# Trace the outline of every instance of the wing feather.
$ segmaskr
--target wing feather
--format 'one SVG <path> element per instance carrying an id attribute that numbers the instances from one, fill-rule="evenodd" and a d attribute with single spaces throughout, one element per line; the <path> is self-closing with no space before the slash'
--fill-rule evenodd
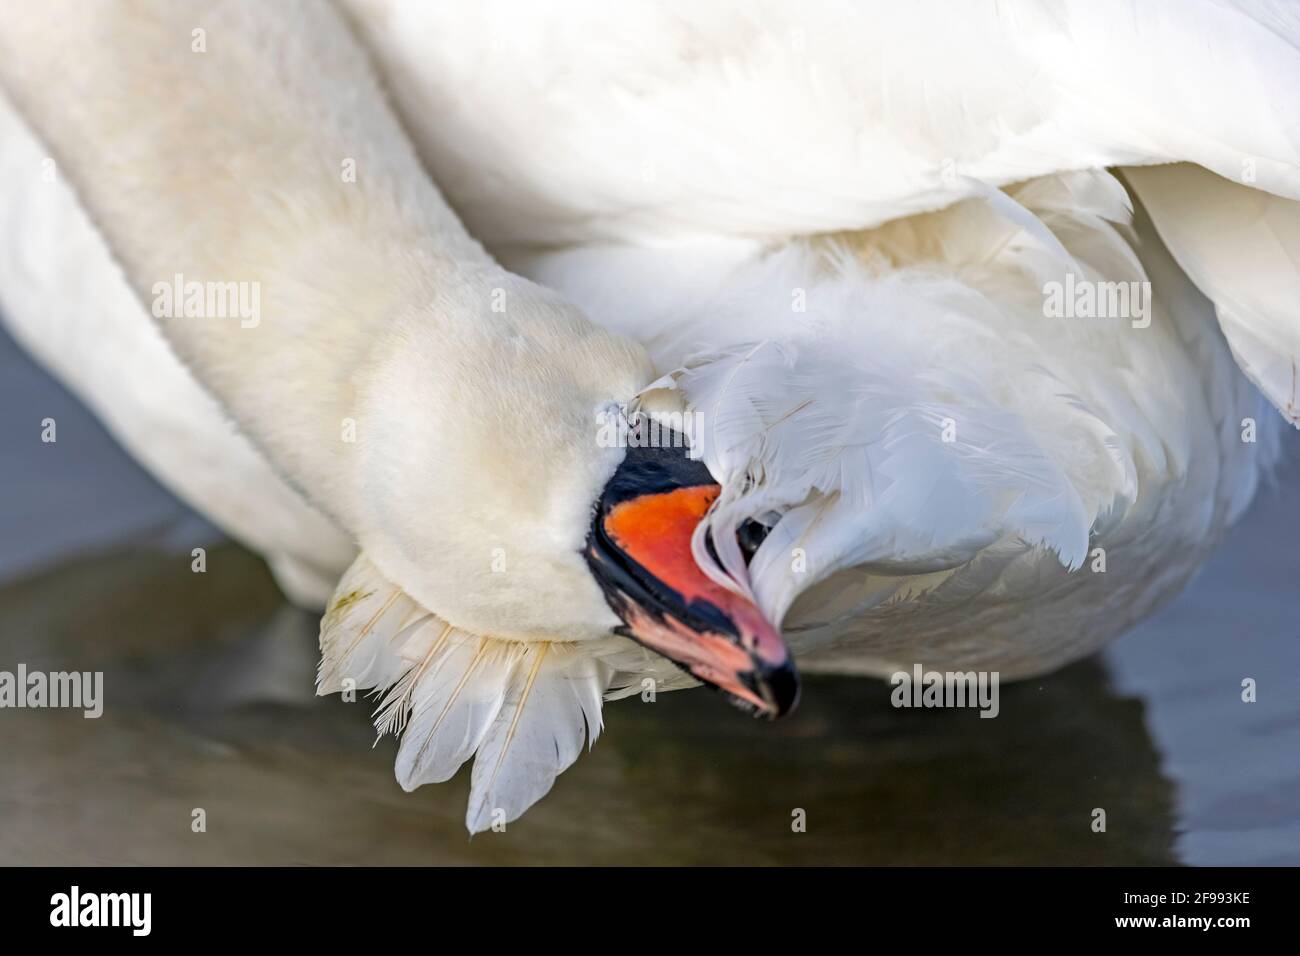
<path id="1" fill-rule="evenodd" d="M 400 737 L 394 773 L 404 790 L 450 779 L 465 762 L 474 760 L 466 822 L 472 833 L 514 820 L 550 790 L 557 776 L 577 760 L 584 739 L 593 744 L 602 727 L 602 701 L 620 667 L 635 671 L 639 648 L 617 637 L 587 645 L 547 642 L 525 643 L 484 637 L 458 629 L 421 607 L 390 581 L 362 553 L 344 577 L 322 623 L 319 693 L 376 688 L 380 698 L 374 717 L 380 736 L 391 733 Z"/>
<path id="2" fill-rule="evenodd" d="M 1300 202 L 1262 192 L 1189 164 L 1129 169 L 1125 172 L 1170 252 L 1195 284 L 1214 303 L 1221 326 L 1240 368 L 1291 424 L 1300 427 L 1300 399 L 1297 369 L 1300 365 Z"/>

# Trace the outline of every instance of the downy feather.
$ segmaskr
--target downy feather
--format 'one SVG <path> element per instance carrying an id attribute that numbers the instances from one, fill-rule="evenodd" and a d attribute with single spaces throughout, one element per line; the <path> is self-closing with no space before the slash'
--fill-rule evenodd
<path id="1" fill-rule="evenodd" d="M 944 212 L 822 242 L 793 243 L 752 263 L 756 279 L 733 281 L 735 291 L 708 305 L 715 329 L 743 332 L 747 339 L 687 358 L 673 380 L 705 420 L 697 450 L 724 489 L 693 541 L 696 559 L 716 581 L 756 596 L 764 612 L 779 620 L 801 592 L 843 568 L 858 566 L 898 576 L 934 574 L 969 562 L 996 542 L 1010 539 L 1054 553 L 1068 570 L 1081 566 L 1096 521 L 1121 514 L 1138 492 L 1133 450 L 1108 422 L 1116 416 L 1081 398 L 1068 362 L 1044 365 L 1042 335 L 1097 335 L 1059 322 L 1044 333 L 1043 284 L 1072 272 L 1080 279 L 1145 279 L 1141 266 L 1122 232 L 1132 209 L 1121 186 L 1105 172 L 1053 176 L 1011 189 L 1001 201 L 984 194 Z M 748 519 L 776 527 L 748 565 L 736 542 L 736 529 Z M 1004 386 L 1013 362 L 1022 365 L 1014 393 Z M 790 308 L 785 288 L 803 294 L 802 311 Z M 1160 439 L 1138 432 L 1159 458 Z M 1080 453 L 1094 464 L 1081 470 Z"/>
<path id="2" fill-rule="evenodd" d="M 601 729 L 602 696 L 613 682 L 619 662 L 635 668 L 636 652 L 621 638 L 582 648 L 557 642 L 515 642 L 478 636 L 454 627 L 421 607 L 392 583 L 362 553 L 344 577 L 321 625 L 322 660 L 317 692 L 324 694 L 346 689 L 374 690 L 379 699 L 374 715 L 380 736 L 391 733 L 400 737 L 394 773 L 405 790 L 450 779 L 465 762 L 475 759 L 466 824 L 472 833 L 513 820 L 549 791 L 556 777 L 578 758 L 584 739 L 593 744 Z"/>

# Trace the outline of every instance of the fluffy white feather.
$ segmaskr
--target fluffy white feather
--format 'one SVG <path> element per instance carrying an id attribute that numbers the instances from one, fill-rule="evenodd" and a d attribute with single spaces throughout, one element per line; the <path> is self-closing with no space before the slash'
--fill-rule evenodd
<path id="1" fill-rule="evenodd" d="M 613 681 L 614 667 L 603 658 L 627 660 L 627 650 L 613 639 L 596 651 L 556 642 L 525 643 L 481 637 L 456 628 L 417 605 L 379 573 L 363 553 L 347 572 L 321 624 L 322 660 L 317 692 L 324 694 L 345 690 L 375 690 L 380 700 L 375 711 L 377 731 L 401 736 L 395 768 L 398 783 L 406 790 L 450 779 L 466 761 L 475 760 L 466 823 L 472 833 L 514 820 L 549 791 L 557 776 L 579 757 L 584 740 L 593 744 L 601 731 L 601 699 Z"/>
<path id="2" fill-rule="evenodd" d="M 395 585 L 382 578 L 363 554 L 357 557 L 339 582 L 321 623 L 320 638 L 322 657 L 317 680 L 318 693 L 324 694 L 389 685 L 407 668 L 401 655 L 402 645 L 392 639 L 414 620 L 423 621 L 428 614 Z"/>
<path id="3" fill-rule="evenodd" d="M 724 492 L 695 539 L 697 561 L 743 589 L 753 579 L 763 610 L 780 620 L 799 593 L 844 567 L 861 566 L 901 575 L 943 571 L 969 562 L 983 549 L 1010 536 L 1056 553 L 1067 569 L 1081 566 L 1097 515 L 1129 504 L 1137 494 L 1135 465 L 1115 432 L 1120 423 L 1078 399 L 1088 390 L 1064 352 L 1043 350 L 1043 334 L 1082 335 L 1104 343 L 1127 320 L 1099 318 L 1087 332 L 1048 327 L 1042 312 L 1042 280 L 1078 268 L 1082 277 L 1146 281 L 1141 266 L 1106 217 L 1128 218 L 1122 188 L 1105 174 L 1078 174 L 1021 188 L 999 202 L 974 201 L 895 230 L 786 247 L 733 274 L 725 292 L 705 305 L 712 336 L 734 335 L 747 341 L 688 359 L 676 382 L 705 420 L 700 451 Z M 777 525 L 747 571 L 734 532 L 747 518 Z M 945 236 L 944 256 L 936 262 L 916 240 L 917 235 Z M 1107 271 L 1085 270 L 1075 257 L 1097 260 Z M 707 531 L 721 560 L 717 569 L 704 544 Z M 1018 381 L 1016 393 L 1004 388 L 1007 373 Z M 1071 248 L 1047 224 L 1053 221 Z"/>
<path id="4" fill-rule="evenodd" d="M 658 266 L 641 275 L 625 252 L 601 245 L 530 258 L 528 267 L 606 321 L 642 330 L 661 366 L 681 365 L 673 383 L 704 415 L 702 453 L 725 489 L 709 521 L 721 563 L 716 567 L 697 536 L 697 558 L 716 575 L 754 592 L 766 613 L 785 618 L 787 636 L 813 667 L 829 646 L 836 667 L 880 671 L 916 657 L 1002 668 L 1004 676 L 1035 672 L 1094 648 L 1133 619 L 1129 612 L 1172 594 L 1254 488 L 1256 476 L 1276 454 L 1275 431 L 1262 419 L 1257 445 L 1241 443 L 1239 420 L 1260 414 L 1195 290 L 1166 258 L 1157 236 L 1135 232 L 1131 199 L 1109 173 L 1091 172 L 1044 177 L 1008 189 L 1007 203 L 975 199 L 877 228 L 693 258 L 661 249 L 644 255 Z M 1136 314 L 1074 319 L 1045 315 L 1045 282 L 1062 281 L 1072 267 L 1084 281 L 1151 283 L 1148 328 Z M 731 531 L 749 517 L 776 526 L 746 570 Z M 1096 548 L 1123 555 L 1126 569 L 1144 579 L 1122 587 L 1085 567 Z M 658 296 L 674 268 L 685 272 L 690 302 Z M 1069 633 L 1053 634 L 1042 622 L 1059 613 Z"/>
<path id="5" fill-rule="evenodd" d="M 506 821 L 515 819 L 550 790 L 555 777 L 578 758 L 585 737 L 592 744 L 601 730 L 602 693 L 609 684 L 609 666 L 571 646 L 543 643 L 530 645 L 517 663 L 507 694 L 478 749 L 471 782 L 472 790 L 466 825 L 473 831 L 489 828 L 495 815 Z"/>

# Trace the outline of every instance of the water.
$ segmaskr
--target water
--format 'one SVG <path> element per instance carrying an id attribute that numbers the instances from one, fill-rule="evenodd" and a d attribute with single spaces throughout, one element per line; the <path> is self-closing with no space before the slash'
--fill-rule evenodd
<path id="1" fill-rule="evenodd" d="M 259 559 L 225 542 L 133 465 L 71 397 L 0 339 L 0 443 L 4 494 L 0 498 L 0 669 L 103 670 L 106 702 L 103 718 L 86 721 L 79 711 L 0 710 L 0 863 L 746 864 L 873 863 L 1300 863 L 1300 596 L 1295 585 L 1300 522 L 1296 468 L 1258 503 L 1186 594 L 1106 653 L 1041 680 L 1003 687 L 999 718 L 981 721 L 974 711 L 898 711 L 889 706 L 887 685 L 856 679 L 809 678 L 799 712 L 776 725 L 749 721 L 703 690 L 607 706 L 605 734 L 531 811 L 504 832 L 468 837 L 463 827 L 468 775 L 406 795 L 392 779 L 393 742 L 374 743 L 366 704 L 314 698 L 315 620 L 284 605 Z M 188 549 L 208 542 L 208 573 L 192 574 Z M 41 418 L 58 419 L 58 444 L 39 443 Z M 1242 678 L 1258 680 L 1258 703 L 1241 703 Z M 1106 810 L 1106 833 L 1092 832 L 1093 809 Z M 807 832 L 791 832 L 795 810 L 806 813 Z M 206 832 L 192 832 L 196 809 L 206 813 Z"/>

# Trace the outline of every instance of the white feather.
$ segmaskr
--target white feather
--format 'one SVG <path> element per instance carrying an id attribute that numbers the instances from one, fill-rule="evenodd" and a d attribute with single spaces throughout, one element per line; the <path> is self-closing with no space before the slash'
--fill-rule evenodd
<path id="1" fill-rule="evenodd" d="M 977 183 L 1001 186 L 1058 171 L 1188 159 L 1235 178 L 1250 159 L 1258 188 L 1300 199 L 1300 6 L 1266 0 L 1181 0 L 1173 4 L 1125 0 L 1005 0 L 1001 2 L 782 0 L 576 0 L 555 4 L 492 0 L 466 5 L 344 0 L 390 82 L 395 101 L 432 173 L 477 237 L 490 244 L 560 245 L 623 242 L 641 245 L 727 237 L 773 239 L 875 225 L 966 199 Z"/>
<path id="2" fill-rule="evenodd" d="M 1016 410 L 1001 407 L 984 383 L 944 361 L 924 339 L 923 330 L 938 322 L 967 347 L 996 327 L 987 301 L 948 283 L 895 277 L 873 285 L 871 296 L 861 297 L 861 284 L 848 277 L 810 290 L 810 309 L 820 316 L 849 318 L 811 335 L 730 356 L 712 357 L 682 371 L 681 386 L 705 417 L 703 457 L 725 488 L 707 522 L 715 542 L 734 542 L 739 523 L 771 513 L 813 512 L 798 523 L 817 530 L 816 540 L 785 541 L 783 535 L 762 546 L 752 571 L 764 611 L 779 620 L 799 590 L 846 565 L 880 562 L 909 569 L 956 565 L 970 560 L 978 550 L 1010 533 L 1058 552 L 1066 566 L 1077 567 L 1083 559 L 1091 518 L 1060 464 L 1045 453 Z M 917 326 L 918 336 L 893 334 L 887 358 L 872 348 L 879 335 L 871 314 L 898 315 L 905 307 Z M 776 586 L 767 571 L 791 564 L 789 546 L 803 546 L 809 562 L 808 572 L 789 570 Z M 744 561 L 735 545 L 717 548 L 724 570 L 744 581 Z M 784 390 L 773 395 L 769 383 L 782 380 Z"/>
<path id="3" fill-rule="evenodd" d="M 320 640 L 322 655 L 317 680 L 318 694 L 338 693 L 346 689 L 363 690 L 391 683 L 404 668 L 400 644 L 393 639 L 413 619 L 428 615 L 398 588 L 382 578 L 363 553 L 358 556 L 341 579 L 321 621 Z"/>
<path id="4" fill-rule="evenodd" d="M 1241 368 L 1290 423 L 1300 428 L 1300 202 L 1265 193 L 1185 163 L 1172 166 L 1131 169 L 1125 172 L 1178 263 L 1213 302 L 1226 337 Z"/>
<path id="5" fill-rule="evenodd" d="M 434 658 L 412 688 L 410 716 L 402 735 L 396 763 L 396 777 L 405 790 L 412 790 L 423 784 L 442 782 L 452 777 L 462 764 L 472 757 L 501 707 L 514 670 L 525 649 L 454 630 L 443 651 Z"/>
<path id="6" fill-rule="evenodd" d="M 858 565 L 896 574 L 929 573 L 967 563 L 983 549 L 1009 536 L 1056 553 L 1067 569 L 1081 566 L 1094 524 L 1103 513 L 1118 514 L 1136 495 L 1136 468 L 1111 416 L 1078 397 L 1088 392 L 1065 354 L 1043 351 L 1042 336 L 1078 334 L 1043 317 L 1041 280 L 1072 270 L 1080 276 L 1145 280 L 1140 263 L 1107 216 L 1126 222 L 1130 211 L 1118 183 L 1105 174 L 1078 174 L 1027 184 L 1002 201 L 968 202 L 931 217 L 928 230 L 913 222 L 816 246 L 798 242 L 759 260 L 732 280 L 727 293 L 707 305 L 713 336 L 736 335 L 742 342 L 686 361 L 675 382 L 705 419 L 699 450 L 724 489 L 695 541 L 696 558 L 713 577 L 740 590 L 754 589 L 765 612 L 779 620 L 800 592 L 845 567 Z M 747 518 L 770 523 L 782 518 L 747 570 L 734 533 Z M 926 262 L 915 242 L 917 233 L 946 235 L 943 263 Z M 1072 458 L 1089 446 L 1103 473 L 1085 473 Z M 1056 408 L 1052 437 L 1033 417 Z M 802 293 L 801 312 L 789 308 L 791 288 Z M 705 544 L 706 531 L 718 556 L 714 563 Z M 1084 336 L 1117 327 L 1103 322 Z M 1017 382 L 1018 394 L 1004 388 L 1007 377 Z M 1048 439 L 1069 433 L 1066 446 Z M 798 548 L 807 565 L 790 561 Z"/>
<path id="7" fill-rule="evenodd" d="M 557 775 L 573 763 L 581 752 L 584 738 L 593 745 L 601 729 L 601 695 L 610 680 L 608 670 L 601 662 L 571 648 L 547 643 L 529 646 L 518 662 L 505 699 L 480 746 L 473 769 L 471 798 L 465 822 L 472 833 L 487 829 L 497 820 L 505 822 L 515 819 L 550 790 Z"/>
<path id="8" fill-rule="evenodd" d="M 348 571 L 322 623 L 320 693 L 377 688 L 381 696 L 375 714 L 378 733 L 401 736 L 394 773 L 404 790 L 449 779 L 471 758 L 475 760 L 466 824 L 472 833 L 515 819 L 550 790 L 555 778 L 579 756 L 584 738 L 593 744 L 601 729 L 602 694 L 612 685 L 617 664 L 628 665 L 637 654 L 615 638 L 595 648 L 552 642 L 523 643 L 482 637 L 458 630 L 419 606 L 385 578 L 362 553 Z"/>

